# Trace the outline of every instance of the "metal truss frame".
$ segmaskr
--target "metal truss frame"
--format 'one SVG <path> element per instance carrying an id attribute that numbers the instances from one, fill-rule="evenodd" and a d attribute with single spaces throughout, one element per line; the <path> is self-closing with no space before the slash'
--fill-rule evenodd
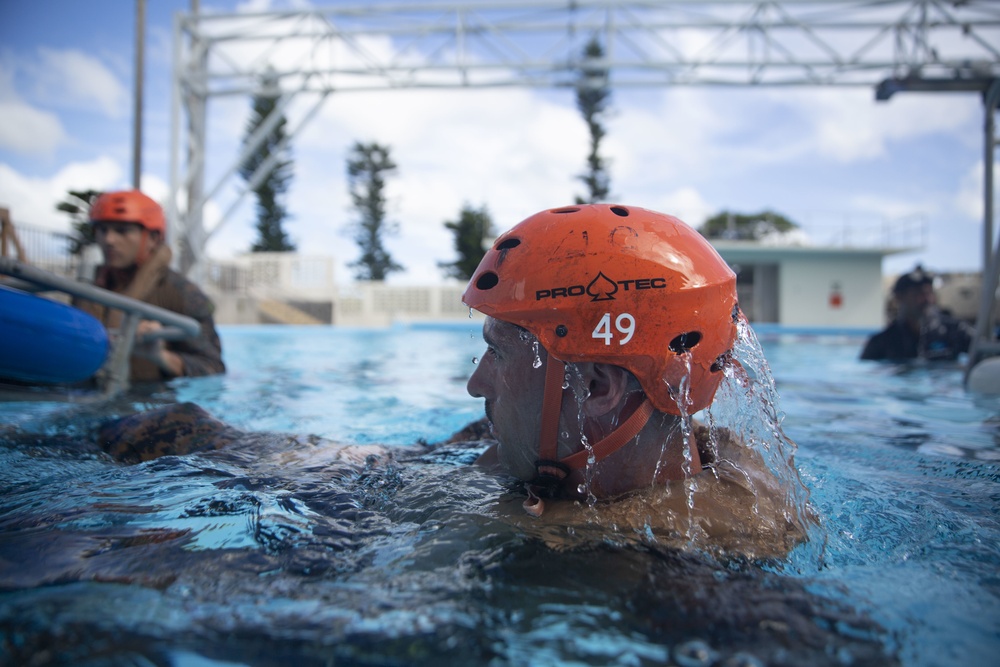
<path id="1" fill-rule="evenodd" d="M 267 175 L 274 161 L 263 163 L 248 183 L 232 183 L 241 162 L 258 147 L 294 98 L 309 98 L 309 111 L 287 134 L 290 143 L 333 93 L 411 88 L 535 87 L 568 88 L 579 86 L 582 67 L 608 71 L 612 86 L 872 86 L 881 100 L 903 90 L 970 90 L 985 93 L 1000 76 L 1000 3 L 990 0 L 774 0 L 645 0 L 483 0 L 463 2 L 385 2 L 259 13 L 176 15 L 174 27 L 174 65 L 171 134 L 171 194 L 168 205 L 174 248 L 184 271 L 197 275 L 209 236 L 202 223 L 203 206 L 229 184 L 239 193 L 216 230 L 226 222 L 248 192 Z M 217 181 L 205 188 L 207 102 L 212 97 L 255 94 L 265 74 L 280 87 L 279 103 Z M 596 36 L 605 48 L 605 58 L 583 62 L 583 45 Z M 181 174 L 181 116 L 186 119 L 186 167 Z M 987 156 L 994 156 L 995 137 L 989 136 Z M 992 211 L 992 189 L 987 186 L 987 211 Z M 188 202 L 181 216 L 178 201 Z M 986 108 L 991 121 L 996 105 Z"/>

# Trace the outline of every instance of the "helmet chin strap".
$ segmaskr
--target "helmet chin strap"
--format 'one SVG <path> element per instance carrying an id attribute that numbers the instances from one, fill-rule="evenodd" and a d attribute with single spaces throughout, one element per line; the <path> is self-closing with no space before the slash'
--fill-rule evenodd
<path id="1" fill-rule="evenodd" d="M 542 409 L 542 418 L 540 430 L 540 457 L 536 464 L 536 478 L 528 487 L 529 497 L 524 504 L 525 511 L 535 516 L 540 516 L 544 510 L 544 503 L 534 490 L 538 487 L 554 490 L 572 471 L 585 468 L 591 455 L 596 462 L 609 456 L 633 439 L 645 426 L 655 410 L 647 397 L 627 420 L 588 450 L 584 449 L 562 459 L 558 459 L 558 433 L 565 369 L 565 363 L 549 354 L 547 364 Z"/>

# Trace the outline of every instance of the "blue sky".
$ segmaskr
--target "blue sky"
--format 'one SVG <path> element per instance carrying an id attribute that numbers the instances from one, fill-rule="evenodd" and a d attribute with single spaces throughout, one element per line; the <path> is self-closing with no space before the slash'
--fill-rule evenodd
<path id="1" fill-rule="evenodd" d="M 900 219 L 927 222 L 927 243 L 921 250 L 887 257 L 884 272 L 904 271 L 919 262 L 934 270 L 979 270 L 982 250 L 982 103 L 974 94 L 902 94 L 880 104 L 870 88 L 730 88 L 614 89 L 605 147 L 616 201 L 670 212 L 696 226 L 720 209 L 749 213 L 771 208 L 799 222 L 811 243 L 901 224 Z M 587 136 L 570 91 L 505 89 L 501 90 L 403 91 L 334 95 L 294 144 L 295 176 L 287 203 L 292 216 L 286 229 L 305 254 L 335 256 L 343 280 L 357 252 L 346 230 L 352 218 L 345 174 L 347 150 L 357 140 L 389 144 L 400 171 L 389 181 L 390 213 L 400 232 L 386 242 L 395 259 L 408 269 L 393 282 L 430 283 L 442 280 L 436 263 L 453 259 L 451 237 L 441 223 L 455 218 L 463 203 L 487 206 L 501 230 L 540 209 L 566 204 L 584 190 L 574 176 L 583 170 Z M 0 0 L 0 205 L 8 206 L 19 224 L 65 230 L 69 222 L 53 208 L 66 189 L 129 187 L 131 175 L 134 2 L 47 0 L 32 3 Z M 175 12 L 189 10 L 189 0 L 148 0 L 142 188 L 163 200 L 169 180 L 171 21 Z M 221 172 L 238 150 L 250 99 L 228 98 L 210 102 L 210 174 Z M 254 238 L 252 205 L 245 205 L 211 237 L 209 255 L 222 259 L 247 251 Z M 227 2 L 201 2 L 203 11 L 289 6 L 280 2 Z M 234 195 L 230 186 L 205 213 L 210 226 Z M 305 113 L 300 105 L 289 116 Z"/>

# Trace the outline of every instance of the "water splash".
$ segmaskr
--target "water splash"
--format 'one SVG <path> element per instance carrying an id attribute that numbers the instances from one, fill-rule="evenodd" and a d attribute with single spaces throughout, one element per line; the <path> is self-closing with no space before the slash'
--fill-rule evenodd
<path id="1" fill-rule="evenodd" d="M 694 520 L 695 510 L 695 495 L 697 488 L 697 481 L 693 473 L 692 466 L 694 453 L 697 448 L 694 432 L 692 415 L 687 411 L 690 403 L 691 354 L 685 353 L 680 356 L 684 363 L 684 373 L 677 388 L 668 386 L 672 398 L 678 407 L 679 415 L 679 425 L 681 432 L 682 454 L 682 461 L 681 465 L 684 478 L 683 484 L 687 514 L 685 537 L 689 542 L 693 542 L 695 538 L 694 529 L 696 524 Z M 666 441 L 672 442 L 672 438 Z"/>
<path id="2" fill-rule="evenodd" d="M 821 559 L 825 537 L 814 533 L 817 527 L 809 501 L 809 493 L 794 464 L 795 443 L 782 431 L 781 423 L 783 416 L 778 409 L 778 392 L 768 363 L 755 333 L 742 314 L 737 324 L 737 336 L 732 355 L 733 362 L 726 365 L 723 371 L 724 376 L 711 406 L 704 411 L 706 425 L 709 430 L 710 453 L 718 461 L 720 440 L 734 434 L 743 447 L 760 457 L 764 468 L 773 476 L 772 488 L 766 490 L 758 487 L 767 481 L 736 465 L 731 466 L 733 473 L 742 477 L 744 483 L 754 494 L 753 512 L 759 517 L 763 515 L 759 502 L 763 494 L 780 495 L 775 501 L 788 508 L 785 518 L 789 524 L 796 524 L 813 533 L 809 537 L 811 554 L 807 561 Z"/>

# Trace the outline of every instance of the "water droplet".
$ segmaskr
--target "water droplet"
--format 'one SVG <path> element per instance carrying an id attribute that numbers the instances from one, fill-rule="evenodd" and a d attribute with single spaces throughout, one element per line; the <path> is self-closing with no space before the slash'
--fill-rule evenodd
<path id="1" fill-rule="evenodd" d="M 586 484 L 580 483 L 577 488 L 577 492 L 582 495 L 587 493 L 587 488 Z"/>
<path id="2" fill-rule="evenodd" d="M 479 363 L 479 358 L 475 356 L 473 356 L 471 360 L 474 365 Z"/>
<path id="3" fill-rule="evenodd" d="M 695 639 L 685 642 L 677 646 L 673 651 L 675 660 L 680 667 L 704 667 L 713 664 L 717 657 L 716 653 L 705 641 Z"/>
<path id="4" fill-rule="evenodd" d="M 534 353 L 533 368 L 538 369 L 542 364 L 540 356 L 540 346 L 538 341 L 534 340 L 532 343 L 532 348 Z"/>
<path id="5" fill-rule="evenodd" d="M 469 319 L 472 319 L 473 317 L 473 309 L 471 308 L 469 308 L 469 316 L 468 314 Z"/>
<path id="6" fill-rule="evenodd" d="M 742 651 L 733 654 L 722 663 L 722 667 L 764 667 L 765 663 L 752 654 Z"/>

